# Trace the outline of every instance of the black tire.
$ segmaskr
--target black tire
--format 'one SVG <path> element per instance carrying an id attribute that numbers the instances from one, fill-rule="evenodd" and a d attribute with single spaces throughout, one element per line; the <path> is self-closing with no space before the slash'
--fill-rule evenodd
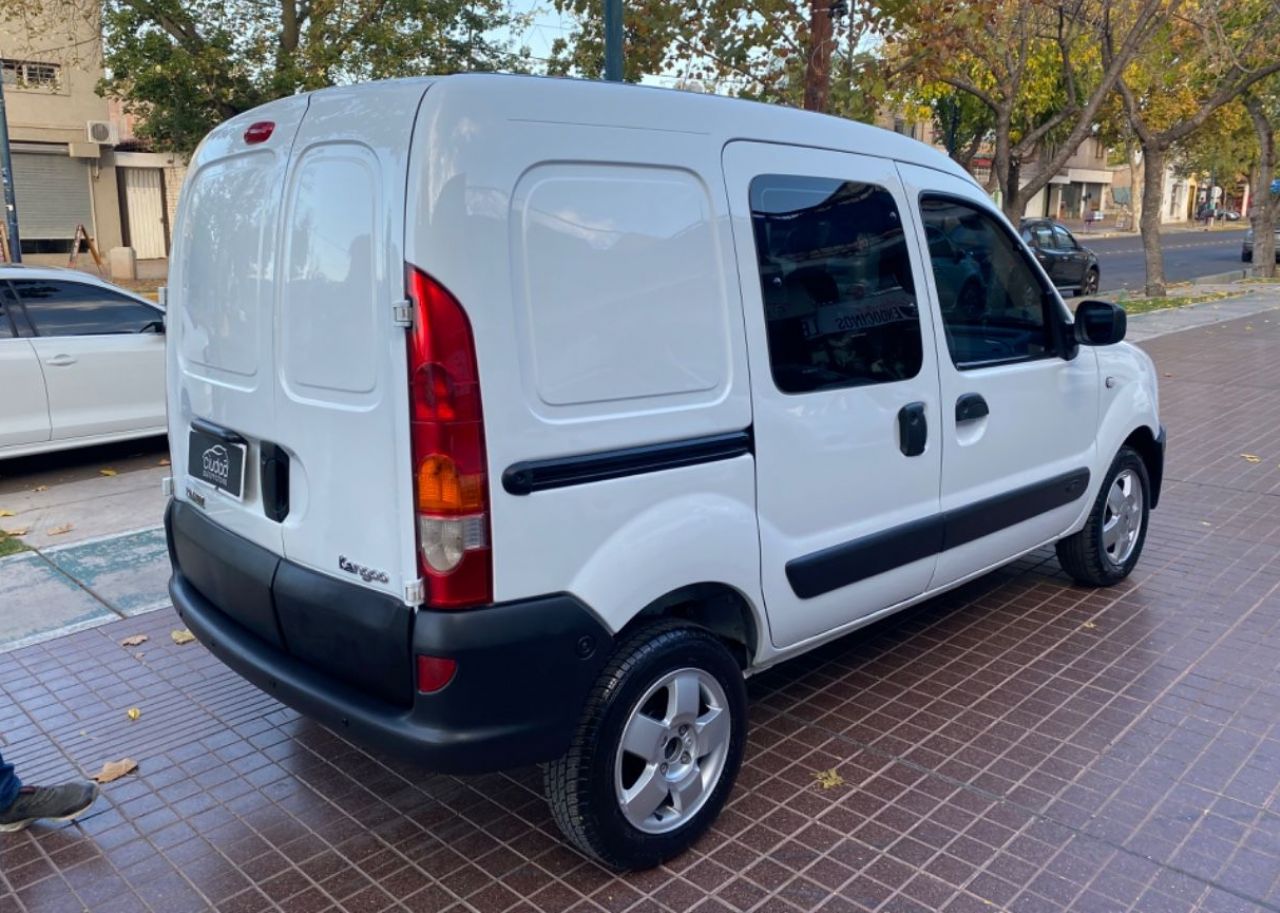
<path id="1" fill-rule="evenodd" d="M 578 849 L 614 870 L 648 869 L 676 856 L 693 844 L 718 816 L 739 772 L 746 739 L 747 699 L 744 679 L 740 666 L 723 642 L 705 629 L 678 623 L 662 623 L 638 631 L 620 644 L 589 695 L 581 721 L 567 754 L 544 767 L 544 790 L 556 824 Z M 637 702 L 664 676 L 688 668 L 711 675 L 723 691 L 729 716 L 729 739 L 720 774 L 701 805 L 678 827 L 664 833 L 645 833 L 624 815 L 615 787 L 615 771 L 621 738 Z"/>
<path id="2" fill-rule="evenodd" d="M 1060 565 L 1076 582 L 1087 586 L 1100 587 L 1113 585 L 1129 575 L 1141 555 L 1148 527 L 1150 504 L 1150 483 L 1145 464 L 1137 452 L 1126 446 L 1121 448 L 1106 475 L 1084 527 L 1078 532 L 1059 541 L 1055 547 Z M 1108 497 L 1117 478 L 1127 470 L 1131 470 L 1139 482 L 1141 491 L 1141 525 L 1131 551 L 1123 563 L 1117 563 L 1106 551 L 1103 541 L 1103 530 L 1108 514 Z"/>
<path id="3" fill-rule="evenodd" d="M 1081 296 L 1096 294 L 1099 288 L 1100 276 L 1098 269 L 1091 267 L 1086 272 L 1080 292 Z"/>

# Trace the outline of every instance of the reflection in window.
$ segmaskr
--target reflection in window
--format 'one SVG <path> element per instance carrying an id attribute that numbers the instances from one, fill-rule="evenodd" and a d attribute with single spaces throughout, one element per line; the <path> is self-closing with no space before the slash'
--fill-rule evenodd
<path id="1" fill-rule="evenodd" d="M 1042 357 L 1055 351 L 1046 310 L 1052 302 L 1013 235 L 1003 227 L 992 213 L 956 199 L 924 196 L 920 203 L 948 346 L 954 363 L 962 368 Z M 933 239 L 947 239 L 950 255 L 941 256 Z"/>
<path id="2" fill-rule="evenodd" d="M 49 337 L 138 333 L 154 328 L 161 317 L 161 311 L 109 290 L 81 283 L 37 280 L 14 280 L 12 284 L 20 297 L 37 335 Z"/>
<path id="3" fill-rule="evenodd" d="M 772 373 L 779 390 L 788 393 L 898 381 L 914 377 L 921 367 L 922 351 L 916 297 L 902 223 L 892 195 L 884 188 L 862 183 L 810 177 L 767 175 L 752 180 L 750 197 Z"/>

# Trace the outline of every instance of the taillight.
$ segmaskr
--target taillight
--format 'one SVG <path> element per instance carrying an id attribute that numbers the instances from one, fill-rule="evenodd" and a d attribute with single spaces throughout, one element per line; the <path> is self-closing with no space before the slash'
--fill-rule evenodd
<path id="1" fill-rule="evenodd" d="M 436 608 L 454 608 L 492 602 L 492 564 L 489 544 L 488 495 L 484 435 L 474 341 L 468 318 L 457 300 L 435 280 L 413 267 L 407 267 L 407 289 L 414 308 L 414 325 L 409 337 L 411 432 L 415 488 L 419 568 L 426 583 L 427 604 Z"/>
<path id="2" fill-rule="evenodd" d="M 256 144 L 267 141 L 272 134 L 275 126 L 274 122 L 268 121 L 262 121 L 251 124 L 246 130 L 243 137 L 246 144 Z"/>

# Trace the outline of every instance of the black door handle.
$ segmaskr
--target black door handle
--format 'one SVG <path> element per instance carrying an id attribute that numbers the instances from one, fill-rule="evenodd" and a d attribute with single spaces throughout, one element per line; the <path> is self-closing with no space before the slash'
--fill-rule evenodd
<path id="1" fill-rule="evenodd" d="M 960 396 L 956 402 L 955 417 L 957 424 L 989 416 L 989 407 L 984 398 L 979 393 L 967 393 Z"/>
<path id="2" fill-rule="evenodd" d="M 898 413 L 899 435 L 899 444 L 901 452 L 906 456 L 910 457 L 918 455 L 924 452 L 927 439 L 927 423 L 925 415 L 925 402 L 914 402 L 903 406 Z"/>
<path id="3" fill-rule="evenodd" d="M 264 441 L 260 445 L 260 460 L 261 490 L 264 514 L 270 519 L 276 522 L 282 522 L 289 514 L 289 456 L 279 445 Z"/>

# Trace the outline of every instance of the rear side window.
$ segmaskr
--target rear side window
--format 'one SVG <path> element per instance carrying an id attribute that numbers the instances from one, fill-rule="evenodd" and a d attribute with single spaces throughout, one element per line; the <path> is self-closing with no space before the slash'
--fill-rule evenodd
<path id="1" fill-rule="evenodd" d="M 1052 300 L 1012 233 L 991 213 L 972 204 L 952 198 L 925 195 L 920 204 L 948 347 L 954 364 L 963 369 L 1044 357 L 1055 352 L 1049 319 Z M 947 238 L 953 255 L 945 257 L 935 252 L 935 238 Z"/>
<path id="2" fill-rule="evenodd" d="M 109 290 L 86 284 L 73 282 L 37 280 L 14 280 L 12 284 L 25 307 L 26 313 L 37 335 L 48 337 L 127 334 L 141 332 L 161 318 L 160 311 Z"/>
<path id="3" fill-rule="evenodd" d="M 16 334 L 11 314 L 12 308 L 11 304 L 12 294 L 2 281 L 0 284 L 0 339 L 13 338 Z"/>
<path id="4" fill-rule="evenodd" d="M 876 185 L 816 177 L 765 175 L 754 178 L 749 191 L 773 379 L 781 392 L 796 394 L 826 389 L 900 381 L 914 377 L 921 370 L 922 350 L 917 303 L 905 236 L 897 206 L 888 190 Z"/>

